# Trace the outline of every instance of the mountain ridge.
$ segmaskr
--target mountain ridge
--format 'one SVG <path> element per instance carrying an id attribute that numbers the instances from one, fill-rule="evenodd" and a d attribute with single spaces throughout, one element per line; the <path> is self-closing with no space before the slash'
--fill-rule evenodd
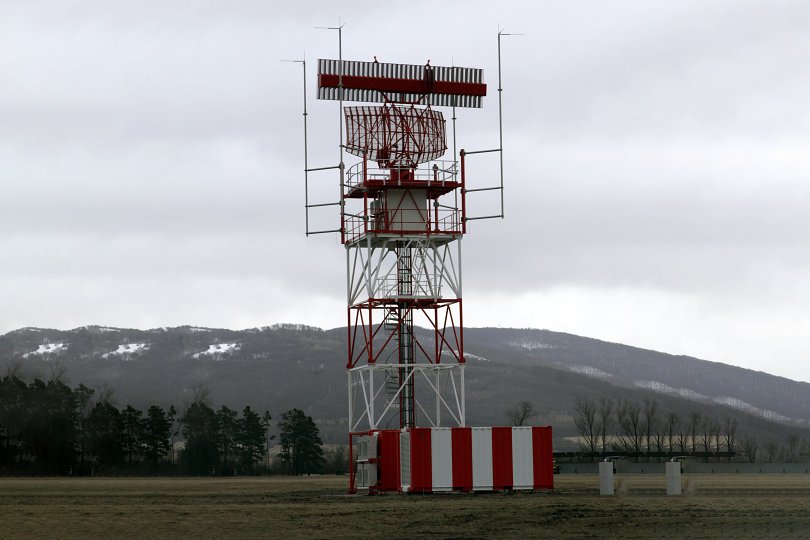
<path id="1" fill-rule="evenodd" d="M 122 401 L 143 407 L 148 401 L 164 405 L 186 399 L 194 386 L 209 386 L 214 399 L 231 406 L 249 405 L 277 412 L 296 405 L 339 432 L 345 420 L 345 328 L 323 329 L 305 325 L 286 323 L 236 330 L 191 326 L 163 327 L 144 330 L 93 325 L 67 330 L 25 327 L 0 335 L 0 368 L 15 366 L 29 376 L 47 377 L 60 370 L 72 383 L 112 387 Z M 714 416 L 739 415 L 755 431 L 765 433 L 810 427 L 810 384 L 750 369 L 549 330 L 486 327 L 465 329 L 465 355 L 468 361 L 468 422 L 486 425 L 505 422 L 504 410 L 520 398 L 534 402 L 541 413 L 539 421 L 553 424 L 560 436 L 571 436 L 573 398 L 608 396 L 641 400 L 649 396 L 684 415 L 688 410 L 713 411 Z"/>

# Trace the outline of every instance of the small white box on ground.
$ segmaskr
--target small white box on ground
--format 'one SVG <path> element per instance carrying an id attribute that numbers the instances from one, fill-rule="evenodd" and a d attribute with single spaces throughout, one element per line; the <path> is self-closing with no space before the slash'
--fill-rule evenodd
<path id="1" fill-rule="evenodd" d="M 681 478 L 681 463 L 678 462 L 671 461 L 666 463 L 666 483 L 667 495 L 669 496 L 682 494 Z"/>
<path id="2" fill-rule="evenodd" d="M 599 463 L 600 489 L 600 495 L 614 495 L 614 474 L 613 469 L 614 465 L 613 462 L 603 462 L 605 461 Z"/>

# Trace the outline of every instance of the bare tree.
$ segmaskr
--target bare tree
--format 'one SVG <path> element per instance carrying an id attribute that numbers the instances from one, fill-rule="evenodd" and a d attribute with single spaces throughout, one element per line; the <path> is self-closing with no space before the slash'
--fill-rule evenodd
<path id="1" fill-rule="evenodd" d="M 686 424 L 682 424 L 677 433 L 677 439 L 678 447 L 680 452 L 685 453 L 689 445 L 689 428 Z"/>
<path id="2" fill-rule="evenodd" d="M 208 404 L 210 399 L 210 390 L 205 386 L 201 384 L 197 384 L 192 390 L 193 394 L 193 402 L 198 403 L 203 403 Z"/>
<path id="3" fill-rule="evenodd" d="M 714 442 L 715 452 L 720 452 L 721 442 L 721 425 L 716 419 L 712 419 L 710 426 L 711 440 Z"/>
<path id="4" fill-rule="evenodd" d="M 679 434 L 680 423 L 681 423 L 679 416 L 674 412 L 669 412 L 666 417 L 666 432 L 669 452 L 674 452 L 674 445 L 676 436 Z"/>
<path id="5" fill-rule="evenodd" d="M 723 435 L 726 448 L 729 453 L 728 461 L 731 461 L 731 454 L 735 449 L 736 434 L 738 426 L 738 422 L 736 418 L 728 416 L 726 416 L 723 425 Z"/>
<path id="6" fill-rule="evenodd" d="M 4 374 L 4 378 L 9 378 L 19 377 L 22 369 L 22 363 L 18 360 L 14 360 L 8 362 L 5 367 Z"/>
<path id="7" fill-rule="evenodd" d="M 67 370 L 59 360 L 49 367 L 49 371 L 50 373 L 49 382 L 64 382 L 64 377 Z"/>
<path id="8" fill-rule="evenodd" d="M 620 401 L 617 407 L 617 437 L 621 446 L 626 450 L 640 452 L 643 439 L 643 435 L 640 405 L 636 402 L 625 399 Z"/>
<path id="9" fill-rule="evenodd" d="M 190 389 L 192 394 L 191 399 L 187 396 L 183 399 L 183 408 L 187 409 L 194 403 L 202 404 L 210 406 L 210 390 L 204 384 L 198 384 Z M 185 393 L 188 390 L 184 390 Z"/>
<path id="10" fill-rule="evenodd" d="M 778 451 L 778 447 L 776 443 L 772 441 L 768 441 L 766 445 L 766 450 L 768 457 L 768 462 L 772 462 Z"/>
<path id="11" fill-rule="evenodd" d="M 705 413 L 701 418 L 699 425 L 699 437 L 703 452 L 707 453 L 710 451 L 711 443 L 711 420 Z"/>
<path id="12" fill-rule="evenodd" d="M 507 410 L 506 414 L 513 426 L 523 426 L 527 421 L 536 416 L 536 411 L 532 403 L 527 401 L 521 401 L 515 406 Z"/>
<path id="13" fill-rule="evenodd" d="M 703 451 L 707 454 L 704 459 L 708 462 L 708 453 L 711 453 L 713 442 L 716 449 L 718 436 L 720 430 L 719 425 L 714 419 L 708 416 L 708 414 L 704 414 L 701 419 L 700 426 L 700 439 Z"/>
<path id="14" fill-rule="evenodd" d="M 756 462 L 758 449 L 758 442 L 756 438 L 747 436 L 741 440 L 742 449 L 750 463 Z"/>
<path id="15" fill-rule="evenodd" d="M 658 405 L 656 400 L 645 396 L 643 403 L 643 429 L 646 445 L 646 450 L 649 454 L 651 450 L 651 445 L 653 436 L 658 430 Z"/>
<path id="16" fill-rule="evenodd" d="M 596 448 L 599 438 L 599 433 L 597 427 L 597 408 L 594 402 L 584 397 L 576 397 L 574 407 L 575 412 L 574 421 L 580 435 L 584 441 L 584 446 L 591 452 L 596 452 Z"/>
<path id="17" fill-rule="evenodd" d="M 598 423 L 601 441 L 601 450 L 603 453 L 607 452 L 607 444 L 608 434 L 615 420 L 614 415 L 615 402 L 610 398 L 602 397 L 599 399 L 598 410 Z"/>
<path id="18" fill-rule="evenodd" d="M 700 413 L 692 410 L 689 414 L 688 434 L 690 441 L 691 447 L 691 451 L 694 452 L 697 450 L 697 437 L 701 422 L 702 417 Z"/>
<path id="19" fill-rule="evenodd" d="M 116 402 L 114 390 L 109 384 L 105 383 L 95 388 L 96 402 L 101 403 L 108 403 L 114 405 L 116 404 Z"/>
<path id="20" fill-rule="evenodd" d="M 662 424 L 658 421 L 653 437 L 656 451 L 660 453 L 664 451 L 666 436 L 666 434 L 663 430 Z"/>
<path id="21" fill-rule="evenodd" d="M 787 435 L 787 439 L 788 447 L 787 445 L 788 455 L 788 461 L 791 462 L 795 461 L 797 457 L 800 439 L 795 433 L 791 433 Z"/>

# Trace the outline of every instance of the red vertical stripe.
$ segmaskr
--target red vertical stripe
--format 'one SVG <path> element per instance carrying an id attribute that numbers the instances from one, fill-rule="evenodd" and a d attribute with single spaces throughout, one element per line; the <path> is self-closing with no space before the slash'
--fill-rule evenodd
<path id="1" fill-rule="evenodd" d="M 378 480 L 381 491 L 400 491 L 401 487 L 400 468 L 400 442 L 399 438 L 400 432 L 395 430 L 379 431 L 379 472 L 380 476 Z"/>
<path id="2" fill-rule="evenodd" d="M 472 444 L 472 430 L 468 427 L 459 427 L 451 429 L 453 459 L 452 457 L 452 469 L 453 487 L 455 490 L 472 491 L 473 481 Z"/>
<path id="3" fill-rule="evenodd" d="M 411 492 L 432 492 L 432 465 L 431 442 L 431 428 L 413 428 L 409 430 L 410 435 L 411 461 Z"/>
<path id="4" fill-rule="evenodd" d="M 533 427 L 532 432 L 534 489 L 553 489 L 554 485 L 553 470 L 552 429 L 549 425 L 545 427 Z"/>
<path id="5" fill-rule="evenodd" d="M 512 444 L 512 427 L 492 427 L 492 452 L 493 474 L 493 489 L 511 489 L 513 485 Z"/>

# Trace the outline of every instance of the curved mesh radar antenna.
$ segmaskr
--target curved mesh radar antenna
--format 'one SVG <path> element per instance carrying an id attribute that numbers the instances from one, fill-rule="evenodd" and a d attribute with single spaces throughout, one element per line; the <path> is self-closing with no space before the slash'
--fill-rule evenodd
<path id="1" fill-rule="evenodd" d="M 365 106 L 345 107 L 346 129 L 347 140 L 346 149 L 349 153 L 375 161 L 383 168 L 411 168 L 436 159 L 447 151 L 445 121 L 441 112 L 429 108 L 419 108 L 412 106 L 387 106 Z"/>

